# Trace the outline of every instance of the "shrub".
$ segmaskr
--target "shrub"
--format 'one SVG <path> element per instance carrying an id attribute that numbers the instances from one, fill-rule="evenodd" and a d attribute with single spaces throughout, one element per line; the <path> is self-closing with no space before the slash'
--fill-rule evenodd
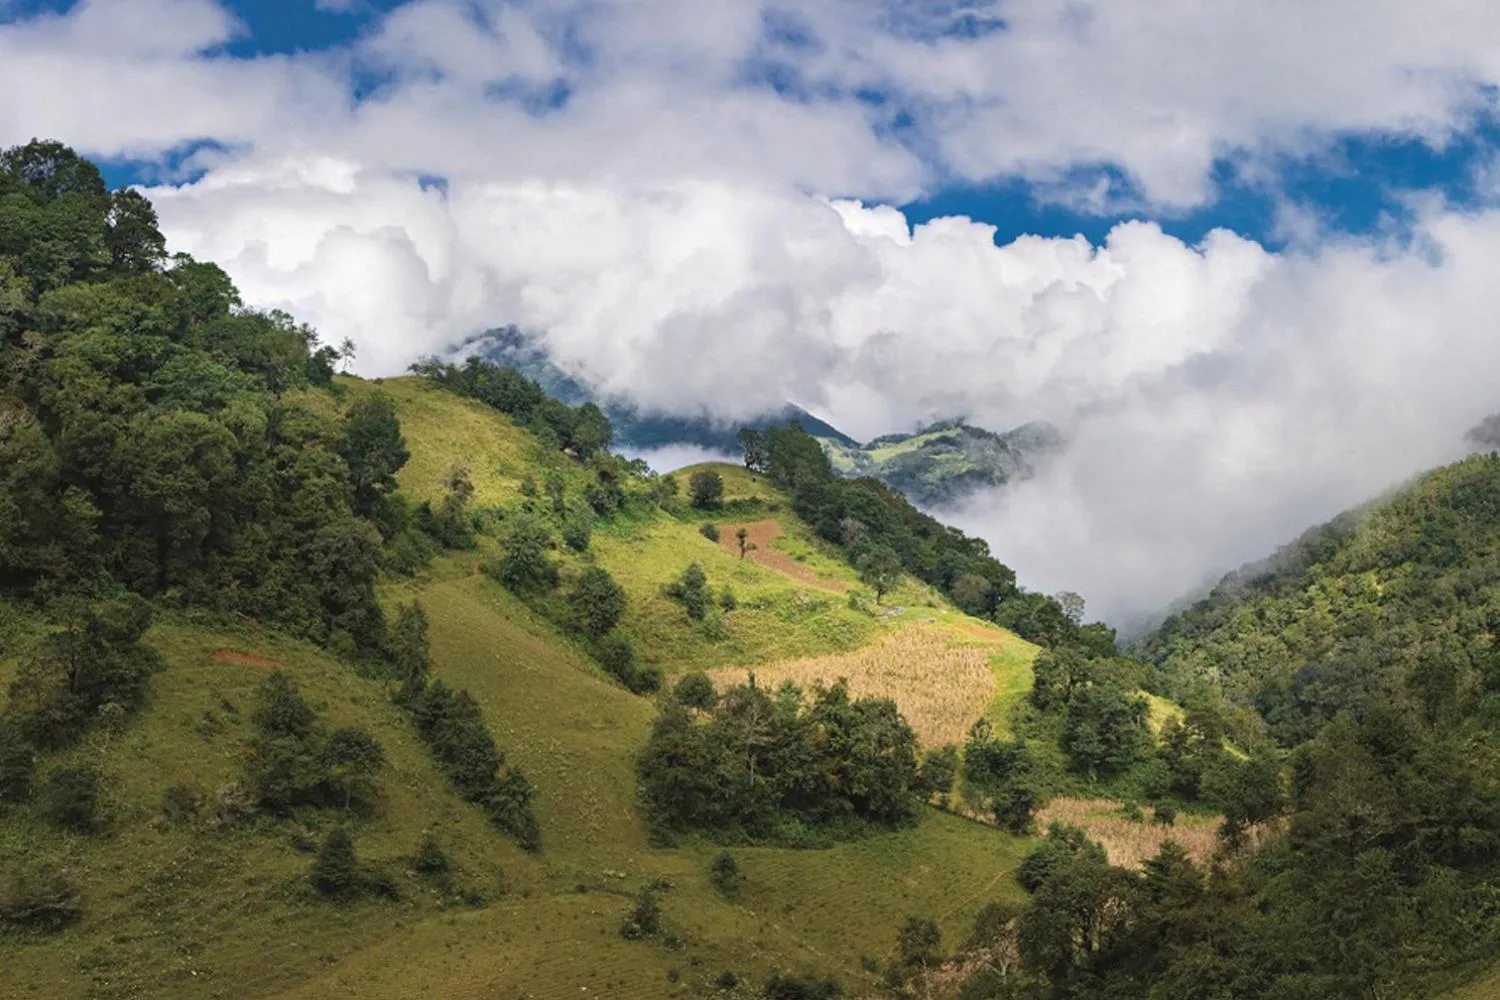
<path id="1" fill-rule="evenodd" d="M 423 837 L 411 861 L 413 870 L 425 875 L 436 875 L 448 872 L 451 866 L 449 859 L 436 838 L 428 832 Z"/>
<path id="2" fill-rule="evenodd" d="M 738 606 L 738 602 L 735 594 L 730 586 L 726 585 L 722 588 L 719 597 L 719 605 L 726 613 L 735 610 Z"/>
<path id="3" fill-rule="evenodd" d="M 1165 826 L 1174 826 L 1177 815 L 1177 807 L 1170 801 L 1159 801 L 1154 807 L 1153 811 L 1155 824 Z"/>
<path id="4" fill-rule="evenodd" d="M 486 573 L 513 591 L 549 590 L 557 584 L 559 577 L 558 568 L 548 557 L 551 542 L 549 530 L 540 520 L 531 516 L 521 516 L 514 521 L 505 541 L 506 553 L 499 562 L 486 565 Z"/>
<path id="5" fill-rule="evenodd" d="M 637 892 L 631 912 L 622 924 L 620 930 L 621 936 L 629 940 L 651 937 L 661 933 L 661 912 L 657 892 L 654 887 L 649 886 Z"/>
<path id="6" fill-rule="evenodd" d="M 568 602 L 573 619 L 584 632 L 596 638 L 603 636 L 616 627 L 623 616 L 626 608 L 626 593 L 606 569 L 592 566 L 582 574 L 568 596 Z"/>
<path id="7" fill-rule="evenodd" d="M 711 601 L 711 595 L 706 576 L 701 566 L 696 562 L 689 565 L 678 579 L 668 586 L 667 593 L 683 605 L 689 617 L 695 620 L 703 620 Z"/>
<path id="8" fill-rule="evenodd" d="M 167 788 L 163 794 L 162 812 L 167 821 L 174 824 L 186 824 L 196 821 L 201 814 L 204 798 L 202 791 L 195 785 L 179 783 Z"/>
<path id="9" fill-rule="evenodd" d="M 1018 882 L 1029 892 L 1035 893 L 1048 879 L 1081 857 L 1107 864 L 1107 856 L 1102 847 L 1088 838 L 1085 831 L 1075 826 L 1054 822 L 1050 826 L 1044 840 L 1024 857 L 1017 873 Z"/>
<path id="10" fill-rule="evenodd" d="M 30 797 L 37 767 L 37 755 L 35 747 L 23 737 L 18 727 L 8 719 L 0 719 L 0 810 L 7 804 L 23 802 Z"/>
<path id="11" fill-rule="evenodd" d="M 699 531 L 702 536 L 712 542 L 717 543 L 720 537 L 719 527 L 714 522 L 706 522 L 700 526 Z"/>
<path id="12" fill-rule="evenodd" d="M 701 470 L 690 477 L 689 488 L 692 507 L 703 509 L 711 509 L 719 506 L 724 492 L 723 478 L 717 473 L 711 470 Z"/>
<path id="13" fill-rule="evenodd" d="M 351 899 L 359 894 L 360 880 L 353 839 L 344 827 L 335 827 L 326 837 L 311 870 L 311 881 L 314 888 L 319 894 L 327 898 L 343 900 Z"/>
<path id="14" fill-rule="evenodd" d="M 958 752 L 956 746 L 951 744 L 929 751 L 924 757 L 918 772 L 917 787 L 918 792 L 928 796 L 948 794 L 952 789 L 956 778 L 958 766 Z"/>
<path id="15" fill-rule="evenodd" d="M 673 691 L 678 701 L 686 707 L 707 711 L 713 707 L 717 699 L 717 694 L 712 681 L 703 671 L 692 671 L 679 679 Z"/>
<path id="16" fill-rule="evenodd" d="M 744 875 L 736 858 L 729 851 L 724 851 L 715 857 L 710 867 L 710 878 L 714 886 L 725 896 L 732 898 L 737 894 L 744 882 Z"/>
<path id="17" fill-rule="evenodd" d="M 0 926 L 7 926 L 22 930 L 56 932 L 76 922 L 82 915 L 81 895 L 76 884 L 65 870 L 52 865 L 37 864 L 15 867 L 0 874 Z"/>
<path id="18" fill-rule="evenodd" d="M 587 515 L 570 516 L 563 522 L 561 533 L 564 544 L 574 551 L 581 553 L 587 551 L 590 545 L 592 526 L 591 520 Z"/>
<path id="19" fill-rule="evenodd" d="M 650 694 L 660 690 L 663 683 L 664 677 L 662 669 L 657 664 L 646 664 L 637 666 L 627 686 L 634 694 Z"/>
<path id="20" fill-rule="evenodd" d="M 830 978 L 822 979 L 815 976 L 787 976 L 777 973 L 770 977 L 763 988 L 761 995 L 764 1000 L 835 1000 L 842 995 L 842 987 L 838 980 Z"/>
<path id="21" fill-rule="evenodd" d="M 42 791 L 42 810 L 47 819 L 63 830 L 85 834 L 94 831 L 101 823 L 101 794 L 99 773 L 91 767 L 63 767 L 51 771 L 44 780 Z"/>

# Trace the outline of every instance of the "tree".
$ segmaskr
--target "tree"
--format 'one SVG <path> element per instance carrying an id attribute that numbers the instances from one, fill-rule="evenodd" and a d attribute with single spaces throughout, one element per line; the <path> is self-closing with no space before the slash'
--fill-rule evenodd
<path id="1" fill-rule="evenodd" d="M 702 711 L 710 711 L 717 700 L 716 689 L 711 679 L 702 670 L 695 670 L 684 675 L 675 685 L 674 694 L 677 700 L 684 706 Z"/>
<path id="2" fill-rule="evenodd" d="M 624 590 L 604 568 L 591 567 L 581 575 L 568 597 L 572 617 L 588 635 L 597 638 L 614 629 L 623 616 L 626 608 L 626 595 Z"/>
<path id="3" fill-rule="evenodd" d="M 112 270 L 118 274 L 137 274 L 153 272 L 159 268 L 166 259 L 165 240 L 160 231 L 157 214 L 148 199 L 132 188 L 113 192 L 110 196 L 108 216 L 108 230 L 105 241 L 111 258 Z"/>
<path id="4" fill-rule="evenodd" d="M 544 479 L 545 490 L 551 502 L 554 514 L 561 515 L 566 512 L 566 481 L 561 471 L 555 468 L 547 470 Z"/>
<path id="5" fill-rule="evenodd" d="M 558 567 L 548 557 L 551 539 L 547 527 L 535 517 L 523 515 L 515 519 L 506 537 L 505 543 L 506 551 L 498 566 L 497 574 L 501 583 L 513 591 L 549 590 L 557 584 L 559 577 Z"/>
<path id="6" fill-rule="evenodd" d="M 1149 712 L 1145 699 L 1129 696 L 1111 685 L 1094 684 L 1078 689 L 1068 704 L 1061 743 L 1073 769 L 1093 775 L 1116 774 L 1127 769 L 1143 756 L 1151 740 L 1147 723 Z"/>
<path id="7" fill-rule="evenodd" d="M 303 738 L 310 734 L 316 721 L 316 713 L 302 698 L 295 683 L 289 675 L 279 669 L 274 671 L 258 686 L 250 720 L 262 734 L 269 736 L 287 736 Z"/>
<path id="8" fill-rule="evenodd" d="M 344 422 L 344 430 L 338 451 L 348 464 L 354 488 L 354 510 L 365 516 L 374 513 L 381 499 L 396 488 L 395 475 L 406 463 L 410 456 L 396 415 L 394 403 L 386 393 L 376 392 L 359 398 L 350 407 Z"/>
<path id="9" fill-rule="evenodd" d="M 30 796 L 37 768 L 37 753 L 35 747 L 23 737 L 18 726 L 9 718 L 0 715 L 0 813 L 8 805 L 26 801 Z"/>
<path id="10" fill-rule="evenodd" d="M 701 509 L 713 509 L 720 505 L 724 490 L 723 480 L 719 473 L 712 470 L 701 470 L 692 474 L 689 481 L 691 502 L 693 507 Z"/>
<path id="11" fill-rule="evenodd" d="M 338 351 L 339 356 L 341 360 L 341 369 L 344 373 L 348 373 L 356 356 L 356 345 L 352 338 L 346 336 L 341 342 Z"/>
<path id="12" fill-rule="evenodd" d="M 939 962 L 938 948 L 941 940 L 940 930 L 932 919 L 910 916 L 903 924 L 898 934 L 897 963 L 905 969 L 926 971 L 929 967 Z"/>
<path id="13" fill-rule="evenodd" d="M 1061 591 L 1055 595 L 1055 599 L 1066 618 L 1076 626 L 1082 623 L 1086 607 L 1084 599 L 1075 592 L 1067 591 Z"/>
<path id="14" fill-rule="evenodd" d="M 388 641 L 388 654 L 401 684 L 401 696 L 408 700 L 419 694 L 426 683 L 430 667 L 430 658 L 428 634 L 428 617 L 421 602 L 414 601 L 410 604 L 400 606 Z"/>
<path id="15" fill-rule="evenodd" d="M 696 562 L 689 565 L 678 580 L 668 587 L 668 594 L 682 603 L 689 617 L 695 620 L 703 619 L 712 600 L 712 595 L 708 585 L 707 578 L 701 566 Z"/>
<path id="16" fill-rule="evenodd" d="M 372 798 L 378 790 L 377 774 L 385 765 L 384 754 L 378 742 L 364 730 L 354 727 L 344 727 L 331 731 L 324 746 L 323 763 L 329 781 L 342 795 L 344 808 L 348 809 L 356 798 L 363 800 Z"/>
<path id="17" fill-rule="evenodd" d="M 586 402 L 577 408 L 574 417 L 571 438 L 572 447 L 580 459 L 587 460 L 597 453 L 605 451 L 612 441 L 613 430 L 609 420 L 598 406 L 591 402 Z"/>
<path id="18" fill-rule="evenodd" d="M 902 572 L 902 566 L 899 558 L 893 549 L 885 545 L 874 545 L 859 558 L 857 565 L 861 582 L 875 590 L 877 603 L 899 583 Z"/>
<path id="19" fill-rule="evenodd" d="M 958 772 L 958 751 L 955 745 L 950 744 L 929 751 L 924 757 L 917 777 L 917 788 L 920 793 L 928 796 L 937 795 L 947 795 L 952 789 Z"/>
<path id="20" fill-rule="evenodd" d="M 748 542 L 748 529 L 743 526 L 737 529 L 736 534 L 740 558 L 743 560 L 746 556 L 748 550 L 755 547 L 753 544 Z"/>
<path id="21" fill-rule="evenodd" d="M 960 576 L 954 581 L 950 594 L 955 604 L 966 613 L 978 617 L 989 617 L 994 611 L 996 594 L 993 585 L 986 577 L 973 573 L 967 573 Z"/>
<path id="22" fill-rule="evenodd" d="M 562 524 L 561 533 L 564 544 L 573 551 L 581 553 L 587 551 L 591 542 L 592 522 L 592 517 L 585 513 L 579 513 L 567 517 Z"/>
<path id="23" fill-rule="evenodd" d="M 741 429 L 738 434 L 738 439 L 743 451 L 745 469 L 752 471 L 764 471 L 766 460 L 764 439 L 760 431 L 747 427 Z"/>
<path id="24" fill-rule="evenodd" d="M 324 897 L 339 900 L 348 900 L 359 894 L 360 886 L 359 869 L 353 839 L 346 828 L 339 826 L 329 831 L 314 862 L 311 873 L 311 882 L 315 890 Z"/>
<path id="25" fill-rule="evenodd" d="M 716 888 L 725 896 L 732 899 L 737 895 L 744 882 L 744 875 L 736 858 L 727 850 L 719 853 L 712 862 L 710 868 L 710 878 Z"/>

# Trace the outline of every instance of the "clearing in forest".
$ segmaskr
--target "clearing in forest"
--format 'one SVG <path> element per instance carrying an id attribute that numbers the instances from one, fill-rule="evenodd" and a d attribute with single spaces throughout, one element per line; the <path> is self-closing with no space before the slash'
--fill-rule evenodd
<path id="1" fill-rule="evenodd" d="M 1121 803 L 1112 800 L 1059 797 L 1051 800 L 1036 815 L 1037 829 L 1044 832 L 1050 823 L 1056 821 L 1079 827 L 1104 848 L 1112 865 L 1140 870 L 1145 861 L 1156 855 L 1165 841 L 1175 841 L 1198 864 L 1207 865 L 1218 845 L 1217 831 L 1222 821 L 1222 817 L 1178 814 L 1173 826 L 1157 825 L 1152 807 L 1142 807 L 1140 820 L 1132 819 L 1123 814 Z"/>
<path id="2" fill-rule="evenodd" d="M 753 672 L 759 685 L 772 689 L 788 679 L 804 689 L 816 684 L 830 685 L 840 679 L 847 679 L 852 696 L 891 697 L 926 748 L 962 742 L 973 722 L 984 713 L 996 690 L 996 677 L 989 664 L 994 649 L 961 640 L 946 629 L 927 625 L 900 629 L 883 642 L 848 653 L 783 661 L 748 669 L 740 667 L 722 668 L 709 673 L 719 689 L 742 682 Z"/>
<path id="3" fill-rule="evenodd" d="M 849 582 L 822 578 L 814 569 L 790 555 L 773 547 L 774 541 L 783 535 L 782 526 L 775 520 L 768 519 L 750 523 L 721 525 L 719 529 L 719 546 L 734 555 L 740 556 L 738 531 L 745 529 L 747 548 L 744 558 L 820 589 L 844 594 L 849 588 Z"/>

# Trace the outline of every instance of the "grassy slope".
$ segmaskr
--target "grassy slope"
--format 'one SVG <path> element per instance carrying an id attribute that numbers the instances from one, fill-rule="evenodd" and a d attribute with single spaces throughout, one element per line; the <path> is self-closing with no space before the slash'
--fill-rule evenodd
<path id="1" fill-rule="evenodd" d="M 442 558 L 416 580 L 383 585 L 386 604 L 421 597 L 431 616 L 435 675 L 474 692 L 508 754 L 533 777 L 544 842 L 541 856 L 525 856 L 452 795 L 378 685 L 304 644 L 251 633 L 227 635 L 179 622 L 150 633 L 169 665 L 153 682 L 150 707 L 120 735 L 76 750 L 105 764 L 119 808 L 113 834 L 66 840 L 23 818 L 0 826 L 0 852 L 67 857 L 87 889 L 84 923 L 57 937 L 30 943 L 0 940 L 7 996 L 215 996 L 581 996 L 651 997 L 692 994 L 726 968 L 758 976 L 775 967 L 833 972 L 849 982 L 870 981 L 857 958 L 888 954 L 900 921 L 913 912 L 938 917 L 949 943 L 961 939 L 978 905 L 1020 891 L 1010 878 L 1026 843 L 953 816 L 930 812 L 917 827 L 819 851 L 735 849 L 749 880 L 738 901 L 726 902 L 708 885 L 707 867 L 719 847 L 690 841 L 673 850 L 650 849 L 634 805 L 633 760 L 652 723 L 653 707 L 609 681 L 567 637 L 476 570 L 495 544 L 483 539 L 480 552 Z M 268 667 L 215 661 L 221 647 L 280 663 L 296 675 L 329 724 L 361 724 L 378 736 L 391 762 L 382 811 L 357 827 L 360 853 L 397 871 L 425 828 L 435 830 L 490 905 L 476 910 L 441 910 L 415 879 L 399 873 L 404 901 L 339 908 L 302 898 L 300 884 L 311 858 L 291 848 L 284 822 L 211 835 L 156 823 L 163 789 L 183 780 L 214 790 L 237 774 L 251 692 Z M 844 599 L 726 553 L 697 534 L 696 523 L 662 517 L 596 533 L 593 555 L 629 588 L 633 612 L 625 627 L 667 667 L 754 662 L 854 648 L 913 622 L 937 621 L 961 633 L 976 627 L 912 583 L 896 596 L 910 605 L 903 614 L 876 621 L 849 609 Z M 404 379 L 383 385 L 397 400 L 414 458 L 401 475 L 407 493 L 435 498 L 444 472 L 456 461 L 469 466 L 481 504 L 514 505 L 521 470 L 543 460 L 529 436 L 483 408 Z M 691 558 L 703 562 L 714 584 L 732 583 L 746 605 L 731 616 L 731 638 L 714 644 L 656 591 Z M 774 492 L 739 469 L 724 468 L 731 499 L 759 501 L 754 518 L 775 517 L 787 530 L 777 545 L 831 579 L 850 574 L 785 511 Z M 617 930 L 637 887 L 658 876 L 673 882 L 663 901 L 667 928 L 684 939 L 681 948 L 620 939 Z M 1002 631 L 997 692 L 1021 690 L 1033 650 Z M 13 670 L 14 659 L 0 659 L 0 679 Z"/>

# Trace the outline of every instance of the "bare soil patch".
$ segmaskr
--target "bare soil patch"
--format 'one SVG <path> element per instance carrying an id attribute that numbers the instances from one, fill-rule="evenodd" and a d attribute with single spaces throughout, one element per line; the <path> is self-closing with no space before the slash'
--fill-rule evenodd
<path id="1" fill-rule="evenodd" d="M 745 558 L 756 563 L 797 579 L 819 589 L 844 594 L 848 589 L 847 583 L 820 578 L 812 568 L 773 548 L 772 543 L 784 533 L 782 527 L 777 521 L 771 519 L 749 523 L 720 525 L 719 530 L 719 546 L 737 557 L 740 553 L 737 532 L 743 527 L 747 532 L 746 543 L 755 546 L 746 552 Z"/>

